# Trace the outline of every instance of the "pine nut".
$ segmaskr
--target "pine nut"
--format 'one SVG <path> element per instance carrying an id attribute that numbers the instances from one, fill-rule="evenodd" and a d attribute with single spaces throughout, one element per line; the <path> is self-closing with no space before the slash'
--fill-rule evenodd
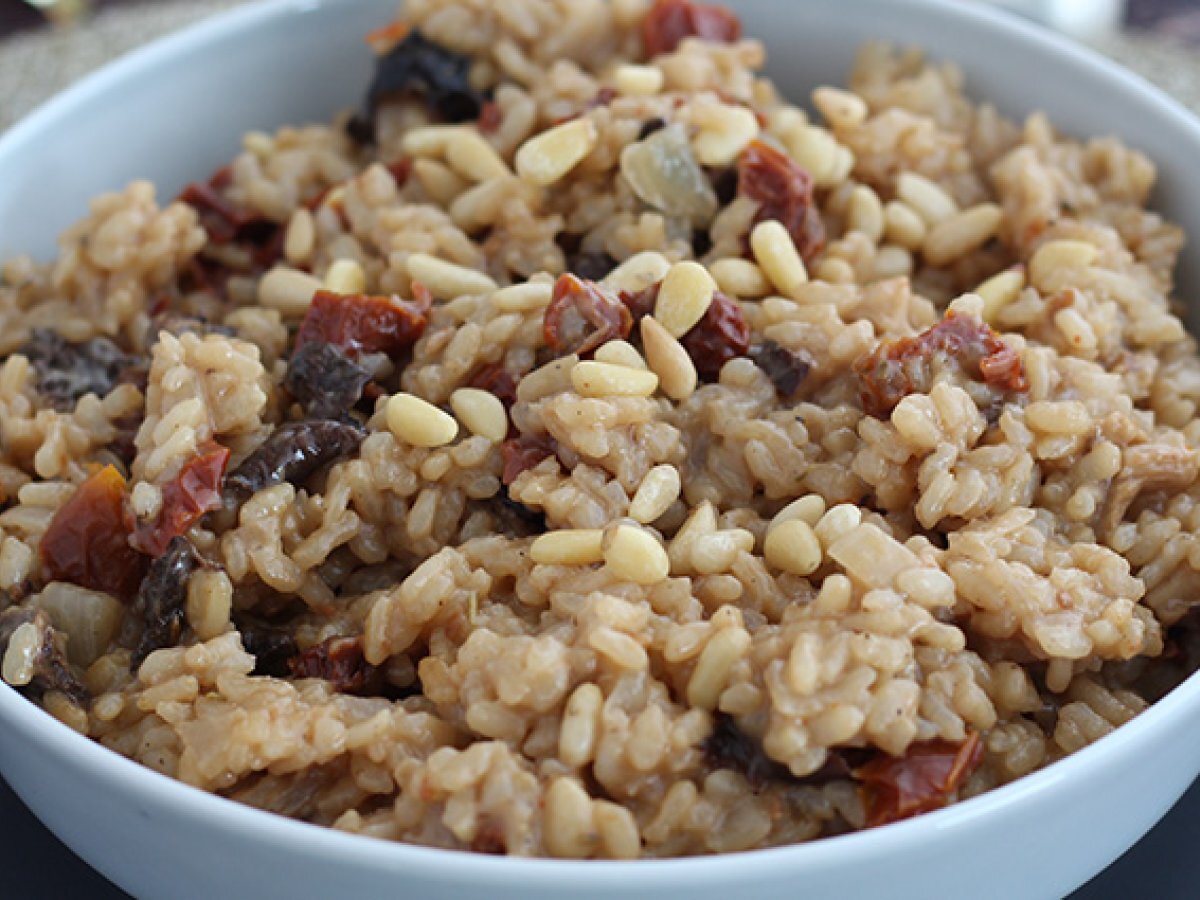
<path id="1" fill-rule="evenodd" d="M 1031 283 L 1040 290 L 1049 285 L 1053 274 L 1060 269 L 1074 269 L 1088 267 L 1097 261 L 1099 254 L 1098 249 L 1091 243 L 1075 240 L 1054 240 L 1041 245 L 1033 255 L 1029 264 L 1029 275 Z"/>
<path id="2" fill-rule="evenodd" d="M 614 84 L 618 92 L 625 96 L 652 96 L 658 94 L 662 89 L 664 82 L 664 75 L 661 69 L 655 66 L 630 64 L 618 65 L 613 74 Z"/>
<path id="3" fill-rule="evenodd" d="M 834 183 L 833 178 L 838 168 L 838 152 L 839 146 L 831 133 L 825 129 L 809 125 L 803 125 L 788 132 L 784 137 L 789 154 L 812 175 L 815 184 L 819 187 L 829 187 Z"/>
<path id="4" fill-rule="evenodd" d="M 539 186 L 546 187 L 560 180 L 579 164 L 596 146 L 598 138 L 596 127 L 590 118 L 580 117 L 569 121 L 529 138 L 517 151 L 515 161 L 517 173 L 524 180 Z"/>
<path id="5" fill-rule="evenodd" d="M 836 127 L 850 127 L 862 124 L 866 119 L 869 111 L 866 103 L 861 97 L 852 92 L 831 87 L 820 87 L 813 91 L 812 98 L 815 106 L 828 123 Z"/>
<path id="6" fill-rule="evenodd" d="M 323 288 L 323 282 L 308 273 L 286 267 L 279 266 L 266 273 L 259 282 L 257 294 L 259 303 L 286 316 L 302 316 L 306 313 L 315 293 Z"/>
<path id="7" fill-rule="evenodd" d="M 715 709 L 733 667 L 744 655 L 750 647 L 751 641 L 749 633 L 740 626 L 721 628 L 709 639 L 701 653 L 687 686 L 687 698 L 689 705 L 710 711 Z"/>
<path id="8" fill-rule="evenodd" d="M 284 254 L 288 261 L 294 265 L 302 265 L 307 263 L 310 259 L 315 246 L 316 231 L 314 217 L 309 209 L 302 207 L 294 212 L 289 222 L 284 243 Z"/>
<path id="9" fill-rule="evenodd" d="M 601 626 L 590 631 L 587 638 L 587 645 L 615 665 L 628 671 L 644 671 L 648 666 L 649 660 L 645 648 L 634 638 L 628 634 L 617 630 L 609 626 Z"/>
<path id="10" fill-rule="evenodd" d="M 923 218 L 911 207 L 902 201 L 892 200 L 884 206 L 885 236 L 888 241 L 910 250 L 917 250 L 922 247 L 927 233 L 927 227 Z"/>
<path id="11" fill-rule="evenodd" d="M 189 624 L 201 640 L 210 640 L 225 632 L 229 626 L 233 592 L 232 584 L 227 574 L 220 569 L 200 569 L 192 575 L 187 584 L 186 617 Z"/>
<path id="12" fill-rule="evenodd" d="M 717 260 L 710 264 L 709 270 L 722 292 L 740 298 L 759 298 L 771 293 L 771 285 L 759 266 L 748 260 L 730 257 Z"/>
<path id="13" fill-rule="evenodd" d="M 576 767 L 585 765 L 592 760 L 597 741 L 604 695 L 595 684 L 585 683 L 576 688 L 568 700 L 564 712 L 559 735 L 559 757 L 567 766 Z"/>
<path id="14" fill-rule="evenodd" d="M 366 276 L 360 264 L 356 261 L 349 259 L 338 259 L 330 267 L 324 277 L 324 290 L 343 295 L 353 295 L 362 294 L 366 288 Z"/>
<path id="15" fill-rule="evenodd" d="M 643 585 L 652 585 L 663 581 L 669 574 L 670 564 L 666 551 L 658 540 L 649 532 L 634 525 L 617 525 L 607 543 L 604 552 L 605 563 L 617 578 Z"/>
<path id="16" fill-rule="evenodd" d="M 911 253 L 905 247 L 886 245 L 878 249 L 872 264 L 872 275 L 875 280 L 879 280 L 910 276 L 914 269 L 914 261 Z"/>
<path id="17" fill-rule="evenodd" d="M 747 530 L 738 528 L 719 530 L 697 537 L 691 546 L 691 563 L 696 572 L 703 575 L 719 574 L 730 571 L 739 554 L 753 551 L 755 540 L 753 534 Z"/>
<path id="18" fill-rule="evenodd" d="M 612 859 L 637 859 L 641 854 L 642 844 L 637 822 L 630 810 L 614 802 L 597 799 L 592 805 L 594 823 L 605 851 L 605 856 Z"/>
<path id="19" fill-rule="evenodd" d="M 492 294 L 491 302 L 496 310 L 503 313 L 514 312 L 530 312 L 545 308 L 552 301 L 553 285 L 547 282 L 528 282 L 501 288 Z"/>
<path id="20" fill-rule="evenodd" d="M 409 130 L 405 133 L 401 142 L 401 147 L 404 155 L 412 157 L 423 157 L 436 156 L 444 153 L 451 139 L 465 130 L 462 126 L 428 126 Z"/>
<path id="21" fill-rule="evenodd" d="M 979 285 L 975 291 L 983 300 L 982 318 L 989 324 L 994 325 L 999 314 L 1007 306 L 1016 301 L 1026 283 L 1024 267 L 1017 266 L 996 274 Z"/>
<path id="22" fill-rule="evenodd" d="M 751 233 L 750 242 L 756 261 L 769 280 L 781 294 L 792 299 L 797 299 L 803 287 L 808 281 L 807 270 L 786 228 L 777 220 L 767 220 L 756 225 Z"/>
<path id="23" fill-rule="evenodd" d="M 603 547 L 603 532 L 599 529 L 564 529 L 545 533 L 534 540 L 529 550 L 531 559 L 535 564 L 550 565 L 587 565 L 602 562 L 604 558 Z"/>
<path id="24" fill-rule="evenodd" d="M 641 397 L 649 397 L 657 390 L 659 379 L 653 371 L 633 369 L 622 365 L 592 361 L 584 361 L 577 364 L 571 371 L 571 383 L 580 396 L 598 398 L 616 396 Z"/>
<path id="25" fill-rule="evenodd" d="M 386 406 L 386 418 L 389 429 L 397 439 L 417 447 L 432 448 L 447 445 L 456 439 L 459 429 L 458 424 L 453 417 L 423 399 L 411 394 L 401 392 L 390 397 Z"/>
<path id="26" fill-rule="evenodd" d="M 607 274 L 602 283 L 620 292 L 636 293 L 646 289 L 663 280 L 672 265 L 665 256 L 655 251 L 644 251 L 631 256 Z"/>
<path id="27" fill-rule="evenodd" d="M 413 161 L 412 173 L 423 189 L 433 200 L 442 205 L 448 206 L 469 187 L 469 182 L 440 162 L 426 158 L 418 158 Z"/>
<path id="28" fill-rule="evenodd" d="M 0 677 L 11 686 L 20 687 L 30 684 L 36 672 L 36 664 L 43 648 L 42 633 L 35 622 L 30 621 L 21 624 L 11 633 L 0 667 Z"/>
<path id="29" fill-rule="evenodd" d="M 764 557 L 771 566 L 789 573 L 802 576 L 810 575 L 820 567 L 822 559 L 821 545 L 811 525 L 799 517 L 784 521 L 769 530 L 764 541 Z"/>
<path id="30" fill-rule="evenodd" d="M 544 843 L 550 855 L 561 858 L 586 858 L 591 852 L 598 836 L 594 834 L 591 798 L 575 778 L 559 777 L 551 782 L 545 793 L 542 830 Z"/>
<path id="31" fill-rule="evenodd" d="M 643 370 L 647 369 L 646 361 L 633 345 L 624 340 L 613 340 L 605 343 L 595 351 L 594 357 L 596 361 Z"/>
<path id="32" fill-rule="evenodd" d="M 814 527 L 814 531 L 820 540 L 822 547 L 827 548 L 840 537 L 858 526 L 862 518 L 861 510 L 853 504 L 838 504 L 827 511 Z"/>
<path id="33" fill-rule="evenodd" d="M 512 174 L 508 167 L 489 143 L 474 130 L 458 130 L 451 135 L 445 145 L 445 158 L 450 167 L 467 179 L 477 182 L 483 182 L 495 178 L 502 178 Z"/>
<path id="34" fill-rule="evenodd" d="M 655 318 L 647 316 L 641 320 L 640 330 L 647 362 L 651 370 L 657 375 L 664 394 L 675 401 L 685 400 L 693 394 L 698 383 L 698 376 L 694 363 L 684 347 Z"/>
<path id="35" fill-rule="evenodd" d="M 993 237 L 1001 224 L 1003 213 L 1000 207 L 993 203 L 983 203 L 945 219 L 930 229 L 923 246 L 923 255 L 928 264 L 938 267 L 949 265 L 977 249 Z"/>
<path id="36" fill-rule="evenodd" d="M 692 141 L 693 153 L 697 161 L 706 166 L 724 167 L 732 164 L 751 141 L 758 137 L 759 127 L 757 118 L 752 110 L 741 106 L 724 105 L 715 111 L 711 123 L 705 121 Z"/>
<path id="37" fill-rule="evenodd" d="M 487 391 L 475 388 L 459 388 L 450 395 L 450 405 L 458 419 L 474 434 L 485 438 L 495 444 L 504 440 L 508 433 L 508 418 L 507 413 L 500 399 Z"/>
<path id="38" fill-rule="evenodd" d="M 408 272 L 412 280 L 421 282 L 430 292 L 434 298 L 441 300 L 450 300 L 466 295 L 478 295 L 492 292 L 497 289 L 496 283 L 487 275 L 479 271 L 451 263 L 423 253 L 413 253 L 407 259 Z"/>
<path id="39" fill-rule="evenodd" d="M 674 338 L 681 338 L 705 316 L 717 287 L 715 282 L 704 267 L 693 261 L 683 261 L 672 266 L 663 279 L 656 302 L 654 317 Z"/>
<path id="40" fill-rule="evenodd" d="M 865 235 L 874 243 L 878 244 L 884 233 L 885 222 L 883 204 L 874 190 L 864 185 L 860 185 L 851 192 L 847 213 L 847 231 L 857 231 Z"/>
<path id="41" fill-rule="evenodd" d="M 578 363 L 578 356 L 574 354 L 553 360 L 529 373 L 519 381 L 516 389 L 518 402 L 531 403 L 544 398 L 571 389 L 571 372 Z"/>
<path id="42" fill-rule="evenodd" d="M 652 468 L 643 479 L 630 503 L 629 510 L 630 517 L 643 524 L 650 524 L 662 516 L 679 497 L 681 490 L 681 478 L 678 470 L 674 465 L 660 464 Z"/>
<path id="43" fill-rule="evenodd" d="M 783 522 L 793 519 L 799 519 L 806 522 L 811 526 L 815 527 L 826 511 L 826 504 L 824 498 L 818 494 L 810 494 L 801 497 L 791 502 L 778 512 L 768 525 L 768 532 Z"/>
<path id="44" fill-rule="evenodd" d="M 957 203 L 938 185 L 929 179 L 915 173 L 907 172 L 900 175 L 897 182 L 897 195 L 920 215 L 927 225 L 934 226 L 959 212 Z"/>

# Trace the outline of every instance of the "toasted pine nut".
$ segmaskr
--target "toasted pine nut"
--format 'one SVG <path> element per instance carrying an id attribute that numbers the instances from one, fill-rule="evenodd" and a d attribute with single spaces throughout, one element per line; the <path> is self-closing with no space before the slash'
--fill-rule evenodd
<path id="1" fill-rule="evenodd" d="M 619 93 L 625 96 L 652 96 L 658 94 L 662 89 L 664 81 L 664 75 L 661 69 L 655 66 L 647 65 L 623 64 L 616 68 L 613 75 L 615 87 Z"/>
<path id="2" fill-rule="evenodd" d="M 482 182 L 512 174 L 507 165 L 499 156 L 494 148 L 480 135 L 473 130 L 461 129 L 451 135 L 445 145 L 445 157 L 448 164 L 457 172 L 466 178 L 476 182 Z"/>
<path id="3" fill-rule="evenodd" d="M 603 280 L 604 284 L 619 291 L 634 293 L 644 290 L 663 280 L 672 265 L 665 256 L 655 251 L 643 251 L 627 259 L 611 271 Z"/>
<path id="4" fill-rule="evenodd" d="M 906 171 L 900 175 L 897 181 L 897 195 L 918 213 L 929 226 L 935 225 L 958 213 L 958 205 L 941 187 L 926 177 Z"/>
<path id="5" fill-rule="evenodd" d="M 411 394 L 401 392 L 390 397 L 386 406 L 386 416 L 389 429 L 397 439 L 418 447 L 430 448 L 443 446 L 454 441 L 458 434 L 459 426 L 453 417 L 423 399 Z"/>
<path id="6" fill-rule="evenodd" d="M 481 436 L 495 443 L 503 442 L 508 432 L 508 416 L 500 399 L 487 391 L 475 388 L 459 388 L 450 395 L 450 405 L 458 419 L 474 434 Z"/>
<path id="7" fill-rule="evenodd" d="M 658 376 L 652 371 L 635 369 L 610 363 L 591 361 L 584 361 L 577 364 L 571 371 L 571 383 L 579 394 L 586 397 L 609 397 L 614 396 L 645 397 L 651 396 L 657 389 L 659 381 Z"/>
<path id="8" fill-rule="evenodd" d="M 361 266 L 357 261 L 349 259 L 338 259 L 330 267 L 324 276 L 324 288 L 329 291 L 344 295 L 354 295 L 363 293 L 366 288 L 366 276 Z"/>
<path id="9" fill-rule="evenodd" d="M 643 524 L 650 524 L 662 516 L 679 497 L 681 489 L 681 479 L 678 469 L 673 465 L 661 464 L 655 466 L 647 473 L 630 502 L 629 511 L 630 517 Z"/>
<path id="10" fill-rule="evenodd" d="M 289 222 L 284 242 L 284 254 L 287 260 L 294 265 L 302 265 L 308 262 L 311 257 L 315 244 L 315 221 L 311 211 L 301 206 L 293 214 Z"/>
<path id="11" fill-rule="evenodd" d="M 605 563 L 617 578 L 643 585 L 652 585 L 663 581 L 669 574 L 670 565 L 667 553 L 655 536 L 641 527 L 621 524 L 617 526 L 608 541 L 604 551 Z"/>
<path id="12" fill-rule="evenodd" d="M 635 369 L 647 369 L 646 361 L 633 345 L 623 340 L 614 340 L 606 342 L 594 352 L 594 360 Z"/>
<path id="13" fill-rule="evenodd" d="M 775 220 L 767 220 L 755 225 L 750 237 L 751 248 L 760 267 L 767 277 L 784 296 L 796 299 L 808 279 L 807 271 L 790 235 L 782 223 Z"/>
<path id="14" fill-rule="evenodd" d="M 748 260 L 731 257 L 714 261 L 708 268 L 722 292 L 740 298 L 757 298 L 765 296 L 771 292 L 771 284 L 757 264 Z"/>
<path id="15" fill-rule="evenodd" d="M 846 127 L 858 125 L 866 120 L 868 113 L 868 107 L 861 97 L 852 92 L 832 87 L 820 87 L 813 91 L 812 99 L 818 110 L 830 125 L 838 127 Z"/>
<path id="16" fill-rule="evenodd" d="M 975 291 L 983 300 L 983 318 L 989 324 L 994 325 L 999 314 L 1005 307 L 1015 302 L 1026 283 L 1024 267 L 1017 266 L 998 273 L 980 284 Z"/>
<path id="17" fill-rule="evenodd" d="M 413 280 L 421 282 L 436 299 L 443 300 L 455 299 L 460 296 L 484 294 L 496 291 L 497 285 L 489 276 L 477 270 L 451 263 L 423 253 L 413 253 L 407 259 L 408 272 Z"/>
<path id="18" fill-rule="evenodd" d="M 993 203 L 983 203 L 956 214 L 938 223 L 929 231 L 923 246 L 923 255 L 928 264 L 939 267 L 949 265 L 979 248 L 996 234 L 1003 218 L 1001 207 Z"/>
<path id="19" fill-rule="evenodd" d="M 698 375 L 694 364 L 686 350 L 655 318 L 647 316 L 643 318 L 640 327 L 646 359 L 650 368 L 658 377 L 663 392 L 673 400 L 683 400 L 694 394 L 698 381 Z"/>
<path id="20" fill-rule="evenodd" d="M 674 338 L 681 338 L 703 318 L 712 302 L 713 295 L 717 288 L 715 281 L 702 265 L 690 260 L 677 263 L 671 267 L 663 279 L 656 302 L 654 317 Z"/>
<path id="21" fill-rule="evenodd" d="M 543 187 L 553 184 L 563 178 L 585 158 L 596 145 L 598 138 L 596 127 L 589 117 L 581 117 L 569 121 L 529 138 L 516 152 L 515 164 L 518 175 L 524 180 Z"/>
<path id="22" fill-rule="evenodd" d="M 527 282 L 502 288 L 493 293 L 491 297 L 492 304 L 499 312 L 530 312 L 545 308 L 552 301 L 553 285 L 548 282 Z"/>
<path id="23" fill-rule="evenodd" d="M 264 275 L 258 284 L 258 300 L 262 305 L 275 310 L 286 316 L 302 316 L 308 309 L 314 294 L 323 288 L 323 282 L 308 273 L 282 266 L 277 266 Z"/>
<path id="24" fill-rule="evenodd" d="M 799 517 L 784 521 L 769 530 L 764 541 L 764 556 L 770 565 L 792 574 L 806 576 L 816 571 L 820 566 L 822 559 L 821 545 L 811 525 Z"/>
<path id="25" fill-rule="evenodd" d="M 603 547 L 603 532 L 599 529 L 565 529 L 548 532 L 537 537 L 530 547 L 530 557 L 534 563 L 546 565 L 586 565 L 602 562 L 604 558 Z"/>

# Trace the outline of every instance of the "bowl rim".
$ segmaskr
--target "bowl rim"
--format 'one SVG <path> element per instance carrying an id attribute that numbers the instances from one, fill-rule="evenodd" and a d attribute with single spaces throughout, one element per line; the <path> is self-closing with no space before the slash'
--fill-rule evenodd
<path id="1" fill-rule="evenodd" d="M 1017 780 L 951 806 L 889 825 L 796 844 L 706 856 L 616 861 L 494 856 L 381 839 L 299 821 L 242 804 L 178 781 L 132 760 L 71 729 L 0 679 L 0 721 L 14 727 L 22 738 L 89 771 L 92 778 L 120 784 L 128 797 L 140 796 L 159 806 L 170 805 L 187 817 L 259 840 L 263 838 L 382 870 L 400 867 L 429 874 L 444 873 L 446 862 L 453 862 L 457 877 L 465 882 L 494 883 L 495 877 L 521 875 L 532 887 L 560 885 L 563 876 L 586 874 L 597 887 L 679 887 L 682 874 L 689 880 L 720 875 L 725 878 L 767 866 L 795 870 L 820 861 L 822 865 L 852 865 L 929 841 L 939 832 L 965 827 L 981 818 L 990 818 L 1057 784 L 1089 778 L 1115 757 L 1130 756 L 1171 728 L 1175 718 L 1200 711 L 1200 670 L 1131 721 L 1083 749 Z M 179 51 L 207 44 L 296 15 L 322 11 L 345 0 L 261 0 L 246 6 L 227 10 L 155 40 L 103 66 L 41 104 L 0 136 L 0 155 L 66 117 L 74 106 L 100 97 L 137 71 L 166 62 Z M 949 0 L 901 0 L 924 13 L 999 32 L 1042 53 L 1056 54 L 1117 90 L 1135 95 L 1189 134 L 1200 148 L 1200 121 L 1180 103 L 1138 75 L 1082 45 L 999 9 Z"/>

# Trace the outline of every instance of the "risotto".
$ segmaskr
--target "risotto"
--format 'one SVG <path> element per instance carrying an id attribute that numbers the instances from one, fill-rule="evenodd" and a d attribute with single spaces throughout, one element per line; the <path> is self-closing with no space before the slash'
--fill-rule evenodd
<path id="1" fill-rule="evenodd" d="M 846 88 L 817 87 L 808 112 L 761 75 L 765 53 L 727 9 L 678 0 L 408 0 L 398 20 L 367 37 L 377 70 L 361 108 L 329 125 L 248 134 L 232 163 L 164 204 L 146 182 L 97 198 L 48 264 L 13 258 L 0 279 L 0 644 L 3 680 L 103 746 L 193 786 L 284 815 L 374 837 L 490 853 L 583 858 L 668 857 L 782 845 L 889 823 L 970 797 L 1044 767 L 1119 728 L 1200 665 L 1200 360 L 1171 296 L 1182 232 L 1146 207 L 1156 168 L 1117 140 L 1065 138 L 1039 113 L 1019 124 L 967 99 L 958 69 L 882 45 L 863 48 Z"/>

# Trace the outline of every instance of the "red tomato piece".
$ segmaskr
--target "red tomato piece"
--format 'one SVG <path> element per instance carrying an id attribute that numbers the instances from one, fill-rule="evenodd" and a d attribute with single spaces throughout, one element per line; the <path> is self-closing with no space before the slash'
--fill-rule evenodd
<path id="1" fill-rule="evenodd" d="M 129 539 L 134 527 L 134 518 L 126 503 L 126 481 L 116 467 L 109 465 L 90 476 L 55 514 L 40 543 L 39 552 L 43 575 L 47 581 L 61 581 L 108 593 L 126 601 L 132 600 L 145 574 L 148 560 L 132 547 Z"/>
<path id="2" fill-rule="evenodd" d="M 221 490 L 225 471 L 231 450 L 213 442 L 209 442 L 200 448 L 198 454 L 184 465 L 177 476 L 162 486 L 162 508 L 155 521 L 138 527 L 133 539 L 134 546 L 153 557 L 162 556 L 173 538 L 186 533 L 203 515 L 221 506 Z"/>
<path id="3" fill-rule="evenodd" d="M 325 291 L 317 291 L 297 334 L 296 348 L 310 341 L 329 343 L 352 353 L 386 352 L 394 355 L 413 345 L 425 330 L 429 305 L 421 301 L 421 295 L 413 285 L 418 301 L 405 301 L 395 297 L 364 295 L 342 295 Z"/>

